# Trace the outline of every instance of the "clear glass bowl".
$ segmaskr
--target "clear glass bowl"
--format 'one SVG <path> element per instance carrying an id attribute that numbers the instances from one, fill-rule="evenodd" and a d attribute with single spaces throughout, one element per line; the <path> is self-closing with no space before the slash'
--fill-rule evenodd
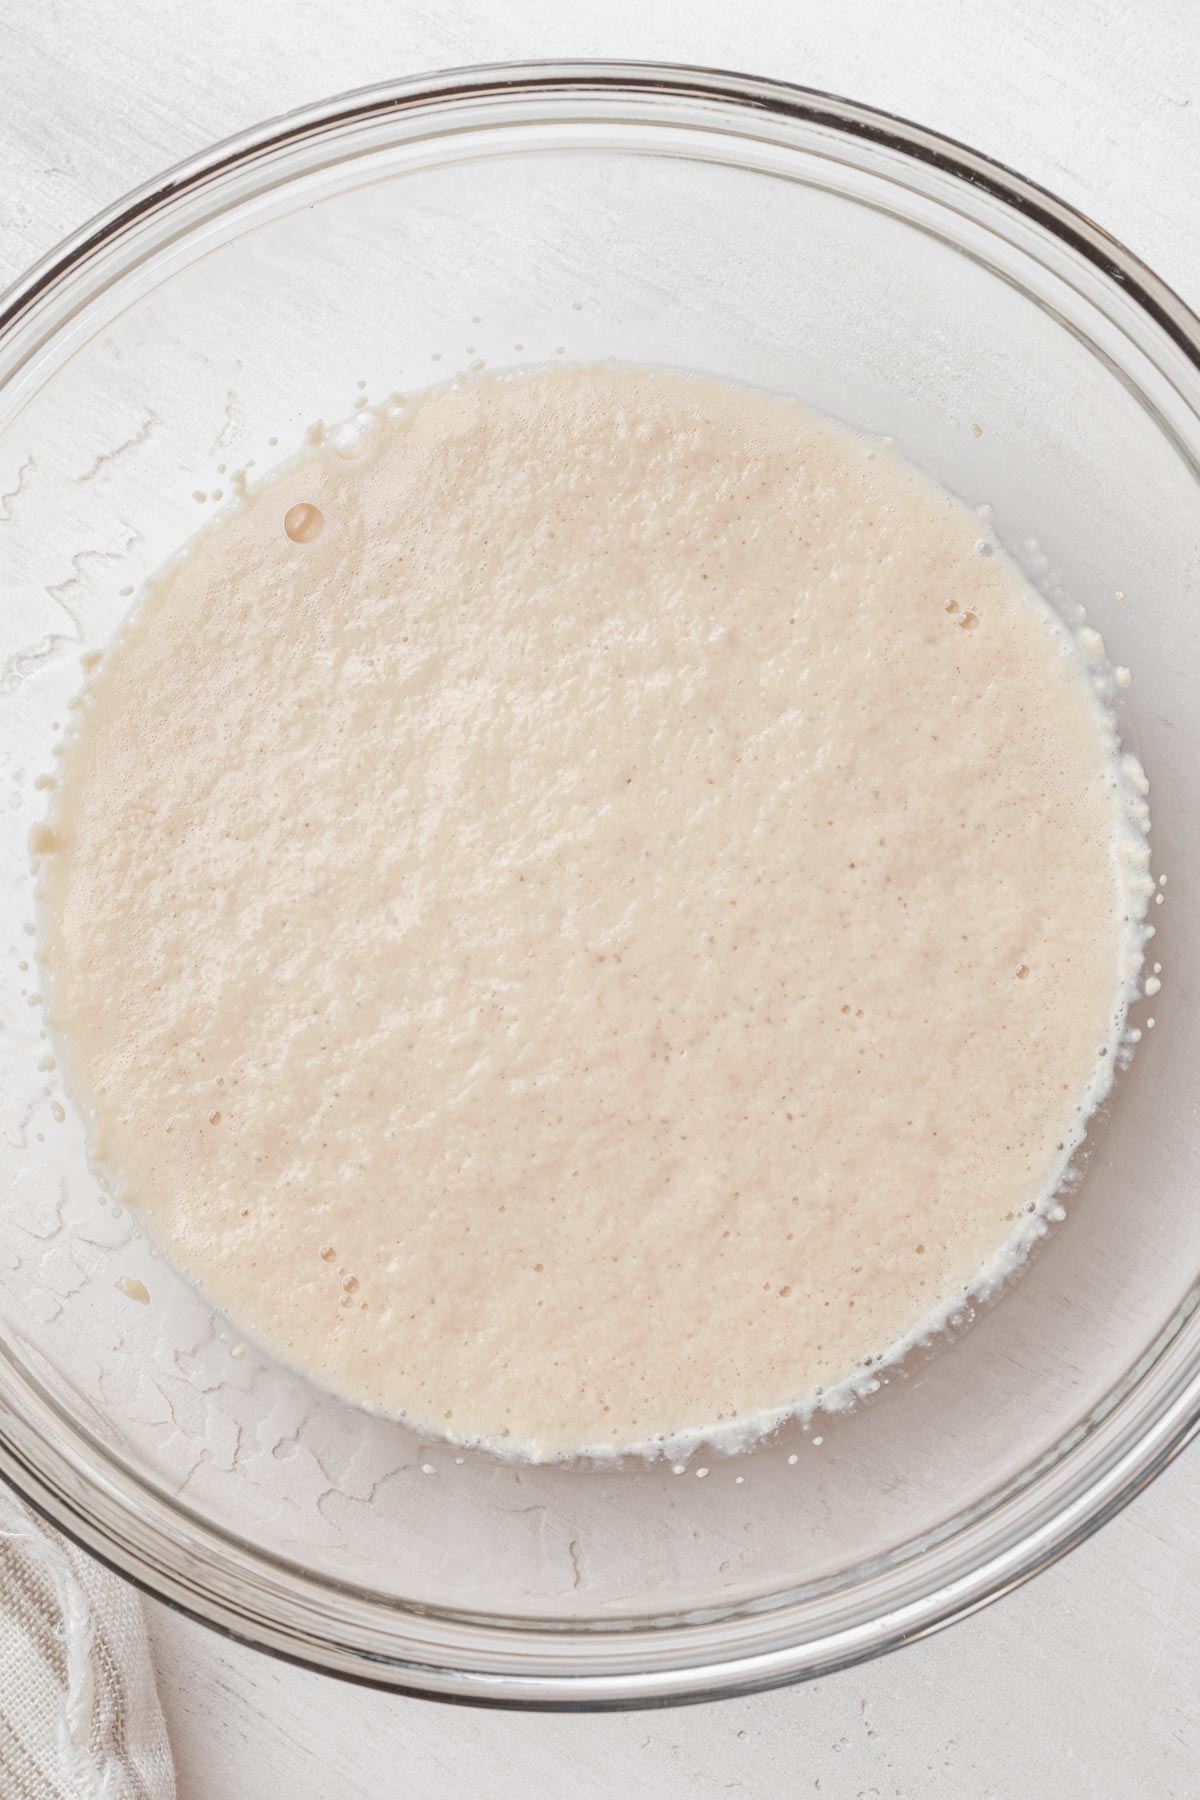
<path id="1" fill-rule="evenodd" d="M 159 1596 L 244 1639 L 324 1669 L 430 1695 L 516 1705 L 616 1706 L 745 1690 L 821 1673 L 912 1639 L 978 1607 L 1062 1554 L 1142 1486 L 1194 1431 L 1200 1409 L 1200 1146 L 1193 1081 L 1200 1057 L 1197 933 L 1188 901 L 1198 856 L 1200 330 L 1190 312 L 1125 250 L 1043 191 L 933 134 L 838 99 L 743 77 L 664 67 L 534 65 L 431 75 L 339 99 L 255 130 L 178 169 L 89 225 L 9 294 L 0 311 L 0 1336 L 0 1471 L 80 1542 Z M 865 432 L 894 435 L 908 454 L 971 503 L 992 505 L 1000 536 L 1062 605 L 1082 604 L 1133 677 L 1121 726 L 1152 778 L 1157 868 L 1170 875 L 1152 954 L 1164 967 L 1155 1022 L 1091 1138 L 1084 1180 L 1020 1280 L 951 1343 L 916 1357 L 856 1413 L 786 1430 L 745 1457 L 690 1466 L 520 1467 L 452 1450 L 341 1403 L 251 1348 L 158 1259 L 130 1217 L 99 1203 L 77 1120 L 43 1069 L 26 838 L 46 807 L 39 787 L 87 649 L 105 644 L 138 584 L 197 527 L 234 470 L 290 451 L 308 423 L 485 360 L 491 366 L 559 356 L 681 364 L 796 394 Z M 146 1306 L 116 1285 L 143 1281 Z"/>

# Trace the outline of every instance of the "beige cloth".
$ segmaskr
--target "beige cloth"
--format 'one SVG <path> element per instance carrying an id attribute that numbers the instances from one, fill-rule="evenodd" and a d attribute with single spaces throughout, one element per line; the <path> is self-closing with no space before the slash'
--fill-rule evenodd
<path id="1" fill-rule="evenodd" d="M 176 1791 L 171 1756 L 155 1686 L 141 1604 L 136 1591 L 50 1529 L 0 1483 L 0 1795 L 5 1800 L 174 1800 Z"/>

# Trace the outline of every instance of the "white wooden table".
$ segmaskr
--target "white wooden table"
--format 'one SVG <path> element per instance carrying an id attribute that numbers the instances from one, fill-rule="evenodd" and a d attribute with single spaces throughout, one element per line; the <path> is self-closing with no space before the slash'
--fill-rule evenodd
<path id="1" fill-rule="evenodd" d="M 748 69 L 850 94 L 955 134 L 1058 190 L 1135 248 L 1194 304 L 1200 304 L 1200 6 L 1176 0 L 722 0 L 312 0 L 0 0 L 0 287 L 90 213 L 171 162 L 242 126 L 327 93 L 422 68 L 528 56 L 646 57 Z M 1200 1787 L 1200 1454 L 1196 1451 L 1065 1564 L 983 1614 L 905 1653 L 806 1688 L 687 1710 L 606 1717 L 527 1717 L 438 1707 L 337 1684 L 228 1644 L 157 1605 L 147 1606 L 182 1800 L 358 1800 L 358 1796 L 553 1800 L 612 1795 L 690 1800 L 731 1792 L 760 1800 L 811 1794 L 847 1800 L 1196 1800 Z"/>

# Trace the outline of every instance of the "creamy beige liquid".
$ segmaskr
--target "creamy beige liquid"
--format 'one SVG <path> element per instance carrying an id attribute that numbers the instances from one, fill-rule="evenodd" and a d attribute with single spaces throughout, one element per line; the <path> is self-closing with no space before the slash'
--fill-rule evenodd
<path id="1" fill-rule="evenodd" d="M 757 1425 L 853 1378 L 957 1300 L 1055 1186 L 1112 1062 L 1128 970 L 1113 735 L 1072 644 L 968 511 L 901 463 L 786 401 L 652 371 L 570 369 L 466 385 L 367 423 L 364 436 L 302 458 L 201 535 L 150 591 L 89 686 L 42 848 L 43 948 L 56 1027 L 91 1122 L 94 1157 L 216 1304 L 323 1384 L 452 1437 L 543 1457 Z"/>

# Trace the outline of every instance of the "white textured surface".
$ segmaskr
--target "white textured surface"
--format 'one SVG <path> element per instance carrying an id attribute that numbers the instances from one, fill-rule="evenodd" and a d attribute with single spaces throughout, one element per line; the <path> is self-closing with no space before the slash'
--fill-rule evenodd
<path id="1" fill-rule="evenodd" d="M 810 0 L 795 9 L 783 0 L 594 0 L 565 7 L 550 0 L 357 1 L 343 10 L 324 0 L 214 0 L 188 8 L 141 0 L 45 0 L 37 8 L 0 0 L 0 286 L 92 212 L 165 165 L 250 122 L 329 92 L 425 67 L 526 56 L 588 55 L 663 58 L 745 68 L 851 94 L 961 137 L 1054 188 L 1140 252 L 1195 305 L 1200 303 L 1200 11 L 1190 1 L 1028 0 Z M 230 1645 L 155 1606 L 148 1608 L 182 1800 L 237 1800 L 277 1792 L 295 1800 L 346 1800 L 403 1793 L 410 1800 L 479 1793 L 496 1800 L 625 1795 L 684 1800 L 733 1792 L 759 1800 L 809 1794 L 840 1800 L 1192 1800 L 1200 1788 L 1200 1499 L 1195 1452 L 1067 1562 L 984 1614 L 900 1655 L 806 1688 L 684 1711 L 596 1718 L 539 1718 L 444 1709 L 339 1685 Z"/>

